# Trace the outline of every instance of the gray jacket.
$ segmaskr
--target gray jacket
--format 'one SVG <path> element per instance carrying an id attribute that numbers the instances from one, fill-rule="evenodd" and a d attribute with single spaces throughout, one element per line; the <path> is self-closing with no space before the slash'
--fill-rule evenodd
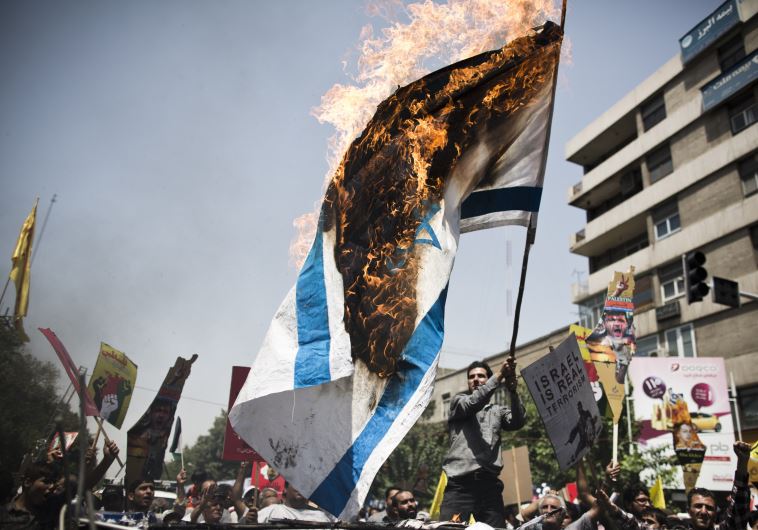
<path id="1" fill-rule="evenodd" d="M 497 376 L 493 375 L 488 381 L 471 392 L 459 393 L 451 399 L 448 421 L 450 447 L 443 464 L 443 468 L 448 478 L 459 477 L 478 470 L 482 470 L 498 476 L 502 468 L 500 431 L 505 430 L 517 430 L 525 424 L 524 409 L 516 392 L 510 394 L 511 407 L 489 403 L 492 396 L 499 387 Z"/>

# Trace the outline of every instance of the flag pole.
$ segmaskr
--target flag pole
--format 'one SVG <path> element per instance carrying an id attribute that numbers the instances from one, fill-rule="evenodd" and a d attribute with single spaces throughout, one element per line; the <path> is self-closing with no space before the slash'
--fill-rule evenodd
<path id="1" fill-rule="evenodd" d="M 41 241 L 53 206 L 56 201 L 57 195 L 58 194 L 54 194 L 51 199 L 50 204 L 48 208 L 38 237 L 36 247 L 36 252 L 32 254 L 30 266 L 33 265 L 36 255 L 39 251 Z"/>
<path id="2" fill-rule="evenodd" d="M 98 416 L 94 416 L 94 419 L 98 425 L 99 429 L 102 433 L 104 438 L 104 442 L 108 445 L 111 441 L 104 428 L 102 419 Z M 116 455 L 116 459 L 123 468 L 124 464 L 119 456 L 120 455 Z"/>
<path id="3" fill-rule="evenodd" d="M 515 310 L 513 329 L 509 353 L 509 357 L 515 358 L 516 343 L 518 335 L 518 330 L 520 318 L 520 313 L 524 290 L 528 263 L 529 252 L 535 240 L 536 232 L 536 212 L 531 212 L 529 218 L 524 253 L 522 261 L 522 265 L 520 281 Z M 558 68 L 560 63 L 560 56 L 555 68 L 553 76 L 553 81 L 552 94 L 546 133 L 545 144 L 549 146 L 555 100 L 555 95 L 557 83 Z M 544 149 L 540 169 L 540 183 L 544 180 L 547 159 L 548 149 Z M 561 23 L 561 29 L 564 31 L 567 0 L 563 0 L 562 4 Z"/>

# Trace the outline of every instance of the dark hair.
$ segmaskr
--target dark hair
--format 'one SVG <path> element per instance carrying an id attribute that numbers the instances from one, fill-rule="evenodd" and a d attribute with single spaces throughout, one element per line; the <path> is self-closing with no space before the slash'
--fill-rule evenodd
<path id="1" fill-rule="evenodd" d="M 566 512 L 571 518 L 572 522 L 577 521 L 580 517 L 580 512 L 579 507 L 575 504 L 571 502 L 566 502 Z"/>
<path id="2" fill-rule="evenodd" d="M 490 367 L 486 362 L 482 361 L 474 361 L 467 367 L 466 372 L 467 376 L 472 369 L 477 368 L 481 368 L 485 369 L 488 378 L 492 377 L 493 373 L 492 369 Z"/>
<path id="3" fill-rule="evenodd" d="M 34 462 L 27 466 L 23 474 L 23 481 L 34 481 L 40 478 L 46 478 L 44 479 L 54 480 L 58 478 L 60 474 L 55 466 L 41 461 Z"/>
<path id="4" fill-rule="evenodd" d="M 627 510 L 630 507 L 639 493 L 643 493 L 647 496 L 649 496 L 648 489 L 641 483 L 638 482 L 631 485 L 624 489 L 622 496 L 624 506 Z"/>
<path id="5" fill-rule="evenodd" d="M 203 470 L 194 470 L 191 476 L 191 480 L 193 484 L 201 484 L 209 479 L 209 473 Z"/>
<path id="6" fill-rule="evenodd" d="M 391 491 L 396 490 L 396 493 L 402 490 L 403 489 L 398 486 L 393 485 L 385 489 L 385 500 L 388 496 L 389 497 Z"/>
<path id="7" fill-rule="evenodd" d="M 666 522 L 667 518 L 667 514 L 661 510 L 657 508 L 653 507 L 649 507 L 644 509 L 640 513 L 640 517 L 649 515 L 655 518 L 659 525 L 663 526 Z"/>
<path id="8" fill-rule="evenodd" d="M 395 493 L 396 494 L 391 497 L 391 505 L 394 507 L 398 506 L 397 505 L 397 498 L 400 493 L 408 492 L 409 494 L 410 492 L 413 497 L 413 493 L 409 490 L 401 489 L 399 489 L 399 491 Z"/>
<path id="9" fill-rule="evenodd" d="M 698 495 L 704 497 L 708 497 L 714 500 L 714 504 L 716 502 L 716 498 L 714 494 L 709 490 L 705 488 L 699 487 L 695 487 L 688 492 L 687 497 L 687 507 L 689 508 L 691 504 L 693 496 Z"/>
<path id="10" fill-rule="evenodd" d="M 126 493 L 134 493 L 139 486 L 143 484 L 149 484 L 154 486 L 154 481 L 151 479 L 145 479 L 139 478 L 130 482 L 126 490 Z"/>
<path id="11" fill-rule="evenodd" d="M 758 519 L 758 510 L 754 510 L 749 514 L 748 521 L 749 525 L 752 526 Z"/>

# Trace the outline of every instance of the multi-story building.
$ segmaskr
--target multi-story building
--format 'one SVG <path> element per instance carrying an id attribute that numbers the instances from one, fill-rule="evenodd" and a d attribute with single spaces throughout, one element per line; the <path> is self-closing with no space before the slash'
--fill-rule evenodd
<path id="1" fill-rule="evenodd" d="M 681 51 L 579 133 L 566 146 L 566 159 L 583 167 L 583 178 L 569 190 L 568 204 L 586 210 L 586 225 L 571 237 L 570 251 L 589 258 L 588 281 L 574 286 L 573 301 L 580 307 L 580 323 L 591 328 L 599 321 L 607 285 L 614 270 L 623 271 L 635 266 L 637 356 L 723 356 L 738 388 L 743 433 L 755 440 L 758 422 L 758 303 L 746 297 L 738 309 L 714 303 L 708 295 L 703 301 L 687 304 L 681 255 L 695 250 L 705 253 L 708 274 L 739 281 L 741 291 L 758 293 L 758 82 L 758 0 L 728 0 L 680 39 Z"/>

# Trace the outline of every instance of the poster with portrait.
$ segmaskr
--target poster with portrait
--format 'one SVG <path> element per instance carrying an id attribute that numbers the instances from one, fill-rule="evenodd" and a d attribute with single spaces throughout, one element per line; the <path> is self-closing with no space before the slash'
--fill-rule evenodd
<path id="1" fill-rule="evenodd" d="M 692 478 L 699 459 L 702 464 L 696 486 L 716 491 L 727 491 L 731 489 L 736 462 L 732 448 L 734 441 L 734 430 L 723 358 L 702 358 L 659 357 L 655 358 L 636 358 L 629 371 L 630 379 L 633 385 L 634 415 L 640 426 L 639 443 L 644 447 L 667 447 L 670 455 L 676 455 L 684 471 Z M 668 483 L 667 487 L 684 489 L 685 484 L 680 476 L 674 483 Z"/>
<path id="2" fill-rule="evenodd" d="M 87 390 L 100 412 L 100 417 L 120 429 L 125 418 L 130 402 L 132 393 L 136 383 L 137 371 L 137 365 L 133 362 L 122 352 L 101 341 L 100 350 Z"/>
<path id="3" fill-rule="evenodd" d="M 165 454 L 174 419 L 176 408 L 193 363 L 198 357 L 194 354 L 190 360 L 178 357 L 166 376 L 156 396 L 148 409 L 134 426 L 127 432 L 127 454 L 125 484 L 129 485 L 135 480 L 158 480 L 161 476 Z"/>
<path id="4" fill-rule="evenodd" d="M 632 358 L 636 350 L 633 319 L 634 307 L 633 299 L 635 283 L 634 278 L 634 267 L 630 267 L 627 273 L 615 272 L 608 288 L 601 320 L 585 340 L 591 358 L 595 363 L 602 362 L 608 364 L 613 363 L 615 379 L 616 383 L 623 385 Z M 606 383 L 601 380 L 605 388 Z"/>
<path id="5" fill-rule="evenodd" d="M 575 336 L 572 334 L 554 350 L 522 370 L 521 374 L 534 401 L 554 450 L 562 471 L 576 464 L 589 450 L 598 438 L 602 429 L 602 422 Z"/>

